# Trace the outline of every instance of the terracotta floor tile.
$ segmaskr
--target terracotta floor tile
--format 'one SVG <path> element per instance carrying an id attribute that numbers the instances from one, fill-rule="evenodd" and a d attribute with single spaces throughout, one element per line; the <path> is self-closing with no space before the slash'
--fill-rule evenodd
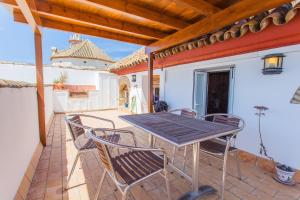
<path id="1" fill-rule="evenodd" d="M 63 114 L 55 115 L 55 117 L 47 137 L 47 146 L 44 148 L 28 193 L 27 200 L 40 200 L 44 199 L 63 200 L 88 200 L 94 198 L 95 192 L 103 172 L 103 165 L 99 164 L 93 152 L 89 152 L 81 155 L 70 182 L 68 191 L 63 189 L 67 185 L 66 181 L 78 150 L 75 148 L 70 134 L 65 125 Z M 280 200 L 300 200 L 300 186 L 294 187 L 287 187 L 277 183 L 272 179 L 271 174 L 263 171 L 252 164 L 241 162 L 243 178 L 242 182 L 236 178 L 236 171 L 234 159 L 229 156 L 228 165 L 228 173 L 226 181 L 225 200 L 269 199 Z M 163 178 L 157 175 L 132 188 L 131 193 L 126 200 L 140 200 L 153 200 L 166 199 L 167 196 L 165 183 Z M 216 200 L 220 198 L 221 171 L 219 169 L 222 164 L 214 159 L 210 159 L 212 166 L 208 165 L 207 157 L 201 153 L 199 181 L 201 185 L 207 184 L 211 185 L 217 189 L 218 193 L 203 198 L 203 200 Z M 88 114 L 114 120 L 117 128 L 123 128 L 134 131 L 136 135 L 138 145 L 148 146 L 148 138 L 146 133 L 129 125 L 118 118 L 121 112 L 113 110 L 108 111 L 92 112 Z M 184 178 L 175 172 L 169 174 L 170 186 L 173 200 L 175 200 L 185 193 L 191 190 L 191 184 Z M 117 189 L 110 177 L 107 176 L 100 194 L 99 200 L 116 200 L 121 198 L 121 194 Z M 186 171 L 191 174 L 192 155 L 191 148 L 188 148 Z M 171 155 L 172 149 L 172 145 L 166 143 L 158 139 L 157 145 L 166 149 L 168 155 Z M 176 158 L 178 165 L 182 167 L 183 159 L 183 149 L 178 149 Z M 129 137 L 121 141 L 130 144 Z M 85 121 L 92 124 L 92 121 Z M 169 168 L 168 171 L 175 171 Z"/>

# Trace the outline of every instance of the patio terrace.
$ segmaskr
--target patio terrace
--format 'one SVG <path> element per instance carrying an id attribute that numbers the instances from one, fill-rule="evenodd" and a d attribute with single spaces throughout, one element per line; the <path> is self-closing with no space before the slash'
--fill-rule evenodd
<path id="1" fill-rule="evenodd" d="M 86 153 L 80 157 L 80 162 L 83 166 L 77 165 L 69 185 L 70 188 L 66 191 L 63 188 L 65 187 L 68 173 L 69 173 L 76 155 L 76 150 L 72 141 L 71 136 L 66 127 L 63 114 L 57 114 L 54 118 L 47 139 L 47 144 L 43 151 L 37 166 L 33 179 L 26 199 L 31 200 L 51 199 L 60 200 L 84 200 L 93 199 L 98 184 L 104 168 L 100 165 L 99 166 L 94 153 Z M 257 167 L 253 163 L 247 162 L 241 163 L 243 177 L 241 182 L 236 177 L 234 160 L 229 157 L 228 164 L 228 173 L 226 185 L 225 199 L 232 200 L 245 199 L 262 199 L 266 200 L 270 199 L 283 200 L 300 200 L 300 185 L 293 187 L 284 186 L 276 182 L 271 176 L 271 174 L 264 171 Z M 144 200 L 167 199 L 164 180 L 158 175 L 150 180 L 149 179 L 132 189 L 128 199 Z M 206 158 L 201 155 L 199 180 L 202 185 L 209 184 L 219 190 L 221 181 L 221 172 L 218 168 L 222 165 L 217 160 L 211 159 L 212 166 L 208 165 Z M 118 118 L 118 116 L 126 113 L 114 110 L 88 113 L 91 115 L 99 116 L 113 120 L 116 124 L 117 128 L 123 128 L 131 130 L 135 132 L 137 138 L 138 146 L 147 146 L 148 138 L 146 133 L 126 123 Z M 176 199 L 185 193 L 191 190 L 191 184 L 185 179 L 175 172 L 170 174 L 170 180 L 172 199 Z M 120 195 L 110 178 L 106 178 L 105 182 L 100 194 L 99 199 L 108 200 L 120 199 Z M 170 154 L 171 146 L 158 140 L 158 146 L 166 148 Z M 219 198 L 219 193 L 202 198 L 206 200 L 214 200 Z M 182 158 L 183 150 L 177 152 L 178 156 L 176 163 L 180 165 Z M 187 170 L 191 171 L 191 162 L 187 162 Z M 95 125 L 93 121 L 83 122 Z M 172 173 L 172 168 L 168 170 Z"/>

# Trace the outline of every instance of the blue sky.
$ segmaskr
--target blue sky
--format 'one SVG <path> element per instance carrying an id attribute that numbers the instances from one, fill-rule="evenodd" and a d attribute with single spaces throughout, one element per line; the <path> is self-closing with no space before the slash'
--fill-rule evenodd
<path id="1" fill-rule="evenodd" d="M 0 60 L 10 61 L 23 62 L 35 63 L 34 40 L 32 31 L 29 25 L 14 22 L 11 14 L 9 9 L 0 4 Z M 130 54 L 142 46 L 117 41 L 94 37 L 83 35 L 81 36 L 90 40 L 100 47 L 110 56 L 114 59 L 117 60 L 126 56 Z M 51 29 L 43 28 L 43 60 L 45 64 L 50 63 L 51 47 L 56 47 L 59 49 L 64 49 L 69 46 L 68 41 L 72 33 L 68 32 L 59 31 Z"/>

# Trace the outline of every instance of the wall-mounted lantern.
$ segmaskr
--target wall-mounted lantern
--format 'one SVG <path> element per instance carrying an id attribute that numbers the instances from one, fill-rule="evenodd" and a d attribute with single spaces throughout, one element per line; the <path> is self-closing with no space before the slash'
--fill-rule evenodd
<path id="1" fill-rule="evenodd" d="M 136 74 L 132 75 L 132 82 L 136 82 L 136 75 L 134 75 Z"/>
<path id="2" fill-rule="evenodd" d="M 282 67 L 284 54 L 279 53 L 277 54 L 271 54 L 267 55 L 262 58 L 264 61 L 264 66 L 263 71 L 262 69 L 263 74 L 278 74 L 282 73 L 283 69 Z"/>

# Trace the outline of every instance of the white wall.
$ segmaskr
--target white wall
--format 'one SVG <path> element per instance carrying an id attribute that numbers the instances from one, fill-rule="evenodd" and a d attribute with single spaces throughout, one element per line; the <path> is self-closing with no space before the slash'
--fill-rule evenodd
<path id="1" fill-rule="evenodd" d="M 87 97 L 74 98 L 70 98 L 69 92 L 67 91 L 56 90 L 53 92 L 53 96 L 54 112 L 61 112 L 84 111 L 91 110 L 112 109 L 116 109 L 118 105 L 118 88 L 117 77 L 115 74 L 107 73 L 99 73 L 97 79 L 98 81 L 96 89 L 98 90 L 90 91 L 89 92 Z"/>
<path id="2" fill-rule="evenodd" d="M 149 112 L 148 111 L 147 98 L 148 94 L 147 90 L 148 78 L 147 72 L 137 72 L 139 73 L 134 73 L 136 76 L 136 82 L 132 82 L 132 77 L 130 77 L 134 74 L 130 74 L 126 75 L 131 82 L 129 94 L 130 94 L 129 99 L 129 103 L 130 111 L 134 112 L 132 113 L 139 113 L 137 114 Z M 155 69 L 153 73 L 155 75 L 160 75 L 161 78 L 164 73 L 164 72 L 159 69 Z M 131 108 L 132 102 L 132 98 L 135 97 L 136 97 L 136 108 L 132 110 Z M 164 94 L 162 93 L 164 92 L 160 92 L 160 95 Z M 160 81 L 163 80 L 165 79 L 160 79 Z"/>
<path id="3" fill-rule="evenodd" d="M 91 70 L 82 70 L 65 68 L 50 66 L 45 66 L 44 69 L 44 84 L 53 84 L 53 81 L 59 77 L 61 73 L 65 73 L 68 75 L 67 84 L 86 85 L 98 85 L 98 73 L 108 73 L 106 72 L 102 72 Z M 36 81 L 35 66 L 26 64 L 18 64 L 6 63 L 2 62 L 0 65 L 0 79 L 3 79 L 19 81 L 23 81 L 31 83 L 35 83 Z"/>
<path id="4" fill-rule="evenodd" d="M 117 108 L 118 100 L 118 93 L 119 89 L 118 82 L 118 78 L 115 74 L 109 73 L 106 74 L 102 73 L 103 74 L 99 74 L 98 79 L 99 80 L 98 87 L 99 85 L 98 89 L 101 93 L 101 97 L 102 105 L 103 108 Z"/>
<path id="5" fill-rule="evenodd" d="M 258 155 L 259 151 L 259 140 L 257 118 L 254 107 L 256 105 L 263 105 L 269 108 L 262 120 L 262 130 L 264 142 L 269 154 L 276 160 L 294 167 L 300 169 L 300 147 L 299 143 L 300 139 L 300 106 L 289 103 L 295 91 L 300 85 L 300 69 L 299 65 L 300 51 L 300 45 L 293 46 L 252 53 L 224 58 L 182 65 L 165 69 L 165 83 L 164 90 L 165 99 L 171 108 L 192 107 L 193 89 L 193 71 L 196 69 L 208 69 L 228 65 L 236 65 L 235 75 L 234 96 L 233 113 L 242 117 L 246 122 L 246 126 L 243 132 L 238 136 L 236 144 L 239 148 Z M 286 56 L 283 62 L 284 73 L 277 75 L 263 75 L 261 71 L 263 66 L 263 62 L 261 58 L 265 55 L 271 53 L 284 53 Z"/>
<path id="6" fill-rule="evenodd" d="M 65 65 L 72 66 L 76 65 L 77 66 L 93 66 L 98 68 L 99 69 L 103 70 L 107 70 L 108 66 L 112 65 L 111 64 L 111 62 L 104 61 L 100 60 L 90 59 L 70 58 L 56 58 L 52 60 L 52 64 L 55 65 L 61 65 L 62 63 Z"/>
<path id="7" fill-rule="evenodd" d="M 53 99 L 53 91 L 52 86 L 48 86 L 46 87 L 45 87 L 44 91 L 45 107 L 45 116 L 46 128 L 49 128 L 51 124 L 52 119 L 54 114 Z M 47 129 L 46 131 L 48 131 Z"/>
<path id="8" fill-rule="evenodd" d="M 0 199 L 7 200 L 13 199 L 15 195 L 36 148 L 39 142 L 39 135 L 37 103 L 36 88 L 32 87 L 28 88 L 0 88 L 0 156 L 1 160 L 0 171 Z"/>

